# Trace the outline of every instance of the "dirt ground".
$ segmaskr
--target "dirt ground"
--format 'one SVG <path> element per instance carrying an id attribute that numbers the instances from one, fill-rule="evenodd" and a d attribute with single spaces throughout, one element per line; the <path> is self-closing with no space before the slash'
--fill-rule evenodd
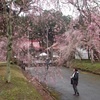
<path id="1" fill-rule="evenodd" d="M 42 86 L 37 79 L 31 76 L 28 72 L 24 71 L 22 71 L 23 73 L 30 83 L 32 83 L 36 89 L 41 95 L 43 98 L 43 100 L 56 100 L 50 93 L 47 89 Z"/>

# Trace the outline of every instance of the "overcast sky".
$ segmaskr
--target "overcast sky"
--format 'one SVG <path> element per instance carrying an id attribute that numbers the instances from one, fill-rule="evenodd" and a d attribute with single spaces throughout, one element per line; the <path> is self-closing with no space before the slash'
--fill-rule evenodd
<path id="1" fill-rule="evenodd" d="M 71 5 L 68 6 L 67 4 L 66 6 L 62 6 L 61 9 L 61 10 L 64 15 L 70 15 L 74 17 L 77 17 L 78 16 L 78 12 L 77 12 L 76 8 Z"/>
<path id="2" fill-rule="evenodd" d="M 65 16 L 70 15 L 74 17 L 77 17 L 78 15 L 78 13 L 75 7 L 74 7 L 70 4 L 66 4 L 58 3 L 61 5 L 58 7 L 55 2 L 54 4 L 50 3 L 44 4 L 46 3 L 44 2 L 40 4 L 43 9 L 50 10 L 51 9 L 62 10 L 60 11 L 64 14 L 62 15 L 67 15 Z M 61 9 L 59 9 L 59 8 L 60 8 Z"/>
<path id="3" fill-rule="evenodd" d="M 42 6 L 42 9 L 47 10 L 55 9 L 56 10 L 60 10 L 63 14 L 64 15 L 66 16 L 69 15 L 73 16 L 75 19 L 78 15 L 78 13 L 75 7 L 74 8 L 71 4 L 67 5 L 69 4 L 62 4 L 61 2 L 59 7 L 55 4 L 57 3 L 50 3 L 52 2 L 50 0 L 47 1 L 50 1 L 50 2 L 48 2 L 46 1 L 33 4 L 35 6 L 37 6 L 41 8 Z M 21 13 L 22 15 L 24 14 L 22 13 Z M 18 11 L 18 8 L 17 9 Z"/>

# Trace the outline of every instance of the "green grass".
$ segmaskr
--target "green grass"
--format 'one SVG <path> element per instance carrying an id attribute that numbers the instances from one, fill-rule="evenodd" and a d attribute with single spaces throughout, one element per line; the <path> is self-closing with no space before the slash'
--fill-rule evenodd
<path id="1" fill-rule="evenodd" d="M 16 65 L 11 66 L 11 83 L 6 83 L 5 80 L 6 66 L 5 68 L 6 64 L 7 63 L 0 63 L 0 100 L 43 100 L 41 96 L 36 90 L 31 83 L 29 83 L 27 79 L 26 79 L 22 73 Z"/>
<path id="2" fill-rule="evenodd" d="M 72 66 L 77 68 L 83 70 L 95 73 L 96 74 L 100 74 L 100 62 L 97 62 L 91 63 L 91 61 L 87 60 L 75 60 L 72 62 Z"/>

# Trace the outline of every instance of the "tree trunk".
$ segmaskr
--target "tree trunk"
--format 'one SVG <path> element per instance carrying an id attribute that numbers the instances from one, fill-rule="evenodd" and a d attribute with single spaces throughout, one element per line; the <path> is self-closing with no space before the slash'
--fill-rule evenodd
<path id="1" fill-rule="evenodd" d="M 99 61 L 100 57 L 99 58 L 99 54 L 94 48 L 93 53 L 94 59 L 95 61 Z"/>
<path id="2" fill-rule="evenodd" d="M 88 60 L 90 60 L 90 54 L 89 45 L 88 47 L 88 52 L 87 50 L 88 54 Z"/>
<path id="3" fill-rule="evenodd" d="M 91 49 L 90 53 L 91 51 L 91 63 L 94 63 L 94 58 L 93 53 L 93 49 Z"/>
<path id="4" fill-rule="evenodd" d="M 12 53 L 12 24 L 10 16 L 8 19 L 7 17 L 7 36 L 8 40 L 7 49 L 7 64 L 6 77 L 6 81 L 8 84 L 11 80 L 11 73 L 10 68 L 11 64 L 9 63 L 11 63 Z"/>

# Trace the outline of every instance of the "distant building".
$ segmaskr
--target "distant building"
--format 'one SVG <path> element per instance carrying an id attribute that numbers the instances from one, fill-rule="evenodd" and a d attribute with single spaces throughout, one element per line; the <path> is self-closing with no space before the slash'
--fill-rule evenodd
<path id="1" fill-rule="evenodd" d="M 75 54 L 75 59 L 88 59 L 88 52 L 85 50 L 78 48 L 77 47 L 77 52 Z"/>
<path id="2" fill-rule="evenodd" d="M 88 59 L 88 52 L 87 51 L 83 49 L 77 48 L 76 52 L 75 53 L 75 59 Z M 57 51 L 59 48 L 58 43 L 53 44 L 50 48 L 49 46 L 48 49 L 50 49 L 52 47 L 54 51 Z"/>
<path id="3" fill-rule="evenodd" d="M 37 50 L 41 49 L 39 42 L 40 41 L 35 40 L 31 40 L 31 41 L 27 39 L 24 39 L 22 43 L 23 44 L 20 44 L 21 49 L 22 48 L 25 47 L 23 48 L 28 48 L 32 45 L 33 46 L 35 50 Z"/>

